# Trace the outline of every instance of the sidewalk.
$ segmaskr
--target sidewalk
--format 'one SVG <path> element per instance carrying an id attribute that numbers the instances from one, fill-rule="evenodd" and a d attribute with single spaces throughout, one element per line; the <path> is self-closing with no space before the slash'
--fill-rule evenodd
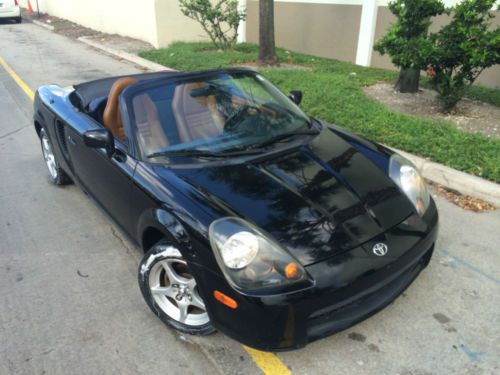
<path id="1" fill-rule="evenodd" d="M 36 15 L 23 12 L 23 17 L 55 32 L 80 41 L 107 54 L 117 58 L 129 61 L 146 71 L 159 71 L 171 69 L 142 58 L 137 55 L 139 51 L 154 48 L 150 44 L 130 38 L 117 35 L 111 35 L 92 30 L 65 20 L 45 15 L 38 19 Z M 475 198 L 479 198 L 500 208 L 500 185 L 492 182 L 451 168 L 402 151 L 394 149 L 410 160 L 419 168 L 426 179 Z"/>

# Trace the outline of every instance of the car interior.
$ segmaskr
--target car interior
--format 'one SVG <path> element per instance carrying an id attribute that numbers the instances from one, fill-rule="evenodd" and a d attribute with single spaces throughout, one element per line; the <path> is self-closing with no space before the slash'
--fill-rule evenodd
<path id="1" fill-rule="evenodd" d="M 178 74 L 178 72 L 170 71 L 149 73 L 118 77 L 113 77 L 87 82 L 74 86 L 75 90 L 70 97 L 71 102 L 82 112 L 86 114 L 98 123 L 110 130 L 116 138 L 124 140 L 123 124 L 119 108 L 119 100 L 120 94 L 128 87 L 143 80 L 159 79 Z"/>
<path id="2" fill-rule="evenodd" d="M 229 119 L 239 112 L 241 108 L 248 107 L 246 97 L 237 89 L 219 90 L 217 85 L 201 79 L 198 81 L 161 85 L 149 87 L 146 92 L 134 94 L 130 101 L 135 120 L 135 133 L 139 148 L 144 156 L 166 148 L 191 143 L 199 145 L 204 142 L 219 136 L 229 129 Z M 127 142 L 120 110 L 120 95 L 129 87 L 145 80 L 154 80 L 180 72 L 161 72 L 110 78 L 84 83 L 75 87 L 73 102 L 78 108 L 104 127 L 110 130 L 116 139 Z M 263 114 L 275 119 L 278 112 L 270 106 L 264 103 L 257 110 L 251 109 L 248 116 Z"/>
<path id="3" fill-rule="evenodd" d="M 207 85 L 203 82 L 194 82 L 175 86 L 174 92 L 170 93 L 166 90 L 155 95 L 153 100 L 150 93 L 139 94 L 133 99 L 132 103 L 137 129 L 137 137 L 143 152 L 147 154 L 155 150 L 167 147 L 172 144 L 187 143 L 197 139 L 212 137 L 222 134 L 224 130 L 224 117 L 218 109 L 215 95 L 194 96 L 190 93 Z M 125 89 L 139 82 L 137 78 L 129 76 L 116 79 L 109 90 L 109 94 L 98 97 L 90 101 L 84 109 L 85 113 L 111 131 L 115 137 L 123 141 L 126 139 L 119 107 L 119 97 Z M 168 119 L 169 129 L 165 129 L 160 119 Z M 174 107 L 175 111 L 167 110 Z"/>

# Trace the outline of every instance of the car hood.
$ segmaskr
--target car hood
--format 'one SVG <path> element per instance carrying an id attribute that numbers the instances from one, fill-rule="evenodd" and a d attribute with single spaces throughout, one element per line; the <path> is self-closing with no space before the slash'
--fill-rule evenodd
<path id="1" fill-rule="evenodd" d="M 358 246 L 401 222 L 413 212 L 413 206 L 390 178 L 358 149 L 327 127 L 312 142 L 280 157 L 237 164 L 175 169 L 175 174 L 196 189 L 210 204 L 215 205 L 229 216 L 238 216 L 254 223 L 268 233 L 305 266 L 318 262 Z"/>

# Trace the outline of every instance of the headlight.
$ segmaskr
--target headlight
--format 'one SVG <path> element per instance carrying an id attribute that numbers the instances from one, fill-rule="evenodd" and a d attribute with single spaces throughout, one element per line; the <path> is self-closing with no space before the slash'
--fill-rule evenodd
<path id="1" fill-rule="evenodd" d="M 233 217 L 227 217 L 215 221 L 210 225 L 209 232 L 210 242 L 215 254 L 218 263 L 226 278 L 232 287 L 244 294 L 254 294 L 264 292 L 269 295 L 274 292 L 281 293 L 298 290 L 313 285 L 303 267 L 285 250 L 279 244 L 253 225 L 239 218 Z"/>
<path id="2" fill-rule="evenodd" d="M 393 154 L 390 160 L 389 169 L 389 175 L 394 181 L 408 197 L 415 207 L 418 214 L 421 216 L 426 212 L 430 202 L 430 196 L 426 186 L 425 181 L 416 168 L 410 161 L 398 154 Z"/>
<path id="3" fill-rule="evenodd" d="M 223 260 L 226 266 L 232 269 L 244 269 L 254 259 L 258 252 L 259 248 L 259 239 L 253 234 L 246 231 L 242 231 L 234 234 L 229 237 L 222 246 L 220 252 Z"/>

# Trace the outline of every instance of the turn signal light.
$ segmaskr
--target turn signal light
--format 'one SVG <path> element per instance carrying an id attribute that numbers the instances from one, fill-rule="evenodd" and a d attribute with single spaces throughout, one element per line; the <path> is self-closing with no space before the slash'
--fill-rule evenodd
<path id="1" fill-rule="evenodd" d="M 227 306 L 233 309 L 236 309 L 238 306 L 237 302 L 233 299 L 219 291 L 215 290 L 214 292 L 214 296 L 218 301 Z"/>
<path id="2" fill-rule="evenodd" d="M 294 280 L 299 278 L 300 276 L 300 271 L 299 266 L 295 263 L 288 263 L 284 270 L 285 277 L 290 280 Z"/>

